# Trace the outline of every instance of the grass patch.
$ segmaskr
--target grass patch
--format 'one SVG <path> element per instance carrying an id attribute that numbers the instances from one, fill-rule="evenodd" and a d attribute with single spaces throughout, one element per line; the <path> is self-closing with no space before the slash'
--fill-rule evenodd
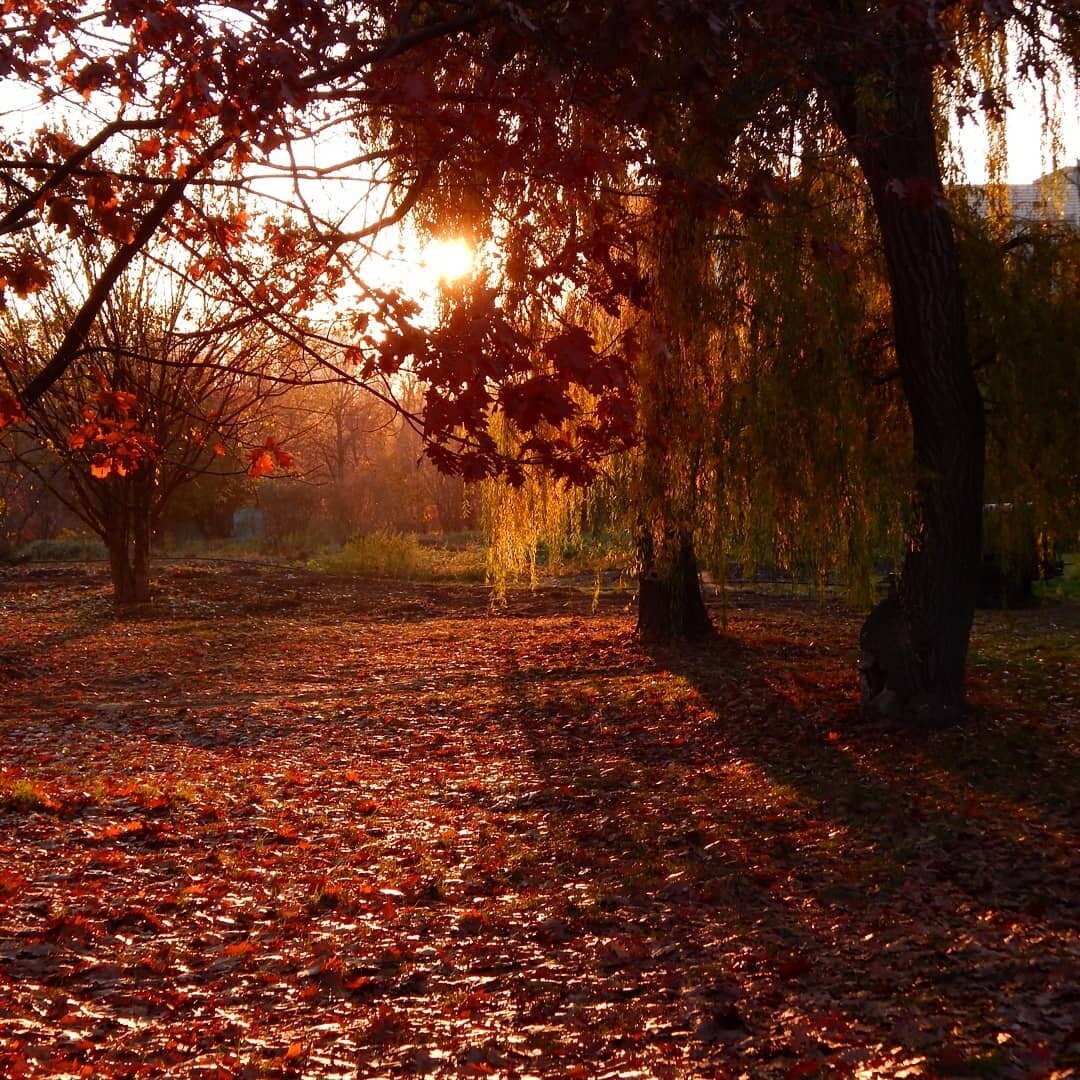
<path id="1" fill-rule="evenodd" d="M 19 547 L 14 553 L 11 561 L 22 562 L 59 562 L 104 561 L 108 556 L 104 545 L 98 538 L 74 536 L 49 540 L 41 539 L 32 541 Z"/>
<path id="2" fill-rule="evenodd" d="M 354 538 L 337 551 L 318 556 L 308 562 L 309 568 L 321 572 L 363 577 L 385 577 L 408 580 L 433 581 L 483 581 L 485 576 L 485 556 L 481 547 L 442 547 L 420 542 L 415 535 L 378 532 Z"/>
<path id="3" fill-rule="evenodd" d="M 0 811 L 23 813 L 41 812 L 54 813 L 60 808 L 60 804 L 46 793 L 36 782 L 23 777 L 13 779 L 0 779 Z"/>

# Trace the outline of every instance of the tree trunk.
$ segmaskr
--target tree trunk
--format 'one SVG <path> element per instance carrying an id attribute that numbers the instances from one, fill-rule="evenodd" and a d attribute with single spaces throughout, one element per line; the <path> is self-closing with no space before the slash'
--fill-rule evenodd
<path id="1" fill-rule="evenodd" d="M 139 476 L 109 477 L 105 482 L 114 485 L 106 531 L 104 538 L 108 550 L 114 601 L 120 605 L 147 603 L 150 599 L 149 565 L 150 561 L 151 511 L 149 498 L 153 480 Z"/>
<path id="2" fill-rule="evenodd" d="M 714 629 L 704 604 L 696 560 L 691 537 L 683 532 L 672 547 L 668 557 L 657 559 L 651 552 L 643 551 L 643 569 L 639 579 L 637 631 L 645 641 L 698 640 L 712 634 Z"/>
<path id="3" fill-rule="evenodd" d="M 134 603 L 136 593 L 134 571 L 130 557 L 128 537 L 124 521 L 110 522 L 105 540 L 108 551 L 114 601 L 121 605 Z"/>
<path id="4" fill-rule="evenodd" d="M 889 112 L 867 116 L 858 90 L 834 102 L 834 112 L 849 138 L 869 184 L 883 242 L 891 290 L 897 360 L 912 419 L 916 470 L 911 543 L 898 580 L 865 622 L 861 636 L 864 703 L 880 711 L 920 715 L 927 719 L 953 717 L 962 710 L 964 671 L 980 573 L 984 443 L 984 411 L 968 354 L 960 267 L 950 219 L 942 193 L 934 128 L 931 72 L 916 55 L 901 55 L 887 72 L 877 72 L 879 87 L 887 77 Z"/>

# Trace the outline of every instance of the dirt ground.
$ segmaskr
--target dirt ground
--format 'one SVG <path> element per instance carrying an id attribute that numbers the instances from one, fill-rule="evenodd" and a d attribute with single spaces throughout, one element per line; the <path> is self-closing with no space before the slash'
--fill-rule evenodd
<path id="1" fill-rule="evenodd" d="M 516 594 L 494 612 L 482 587 L 339 579 L 272 567 L 209 563 L 159 566 L 153 606 L 116 615 L 100 567 L 19 567 L 0 573 L 0 1076 L 365 1077 L 410 1075 L 527 1077 L 1067 1077 L 1080 1074 L 1080 918 L 1076 804 L 1080 667 L 1080 604 L 979 615 L 971 665 L 972 717 L 960 728 L 915 732 L 858 717 L 854 650 L 860 618 L 839 606 L 738 591 L 727 598 L 727 630 L 700 648 L 646 650 L 634 639 L 627 597 L 558 589 Z"/>

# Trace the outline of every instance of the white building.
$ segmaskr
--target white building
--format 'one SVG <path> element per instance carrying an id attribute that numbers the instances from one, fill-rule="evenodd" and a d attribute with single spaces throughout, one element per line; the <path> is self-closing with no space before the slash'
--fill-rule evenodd
<path id="1" fill-rule="evenodd" d="M 1044 175 L 1031 184 L 1017 184 L 1003 185 L 1008 198 L 1010 216 L 1017 222 L 1046 222 L 1066 224 L 1075 228 L 1080 228 L 1080 165 Z M 987 201 L 987 189 L 981 186 L 971 190 L 977 206 Z"/>

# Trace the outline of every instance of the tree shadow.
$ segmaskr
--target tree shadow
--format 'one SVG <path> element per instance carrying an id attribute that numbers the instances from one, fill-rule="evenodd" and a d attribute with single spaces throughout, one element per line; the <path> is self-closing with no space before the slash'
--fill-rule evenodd
<path id="1" fill-rule="evenodd" d="M 914 733 L 859 720 L 852 692 L 819 667 L 820 651 L 780 635 L 779 643 L 723 636 L 697 646 L 642 652 L 634 688 L 613 686 L 634 669 L 631 661 L 605 675 L 591 665 L 541 664 L 505 680 L 506 704 L 491 719 L 518 726 L 538 783 L 512 796 L 477 792 L 472 800 L 511 821 L 539 816 L 562 838 L 564 863 L 589 859 L 589 902 L 568 910 L 571 926 L 637 942 L 653 978 L 690 996 L 698 1032 L 711 1033 L 734 1017 L 763 1034 L 779 1008 L 864 1014 L 865 999 L 874 1001 L 876 1036 L 934 1056 L 951 1037 L 980 1046 L 1009 1075 L 1012 1059 L 992 1042 L 993 1025 L 1018 1030 L 1011 996 L 997 987 L 1025 985 L 1060 1007 L 1063 1003 L 1061 936 L 1074 928 L 1075 833 L 1062 809 L 1064 770 L 1034 798 L 1017 802 L 954 753 L 959 739 L 1005 754 L 1017 735 L 1002 716 L 979 718 L 973 731 Z M 711 977 L 725 999 L 742 1003 L 709 1022 L 698 990 Z M 1015 933 L 1019 924 L 1042 927 L 1058 944 L 1041 946 L 1035 933 Z"/>
<path id="2" fill-rule="evenodd" d="M 968 885 L 977 896 L 985 876 L 978 863 L 1013 869 L 999 884 L 1020 903 L 1030 882 L 1051 879 L 1064 870 L 1061 841 L 1075 839 L 1075 820 L 1069 813 L 1080 766 L 1076 753 L 1007 708 L 983 704 L 961 725 L 940 730 L 922 730 L 899 723 L 865 718 L 857 706 L 853 663 L 800 666 L 792 661 L 823 661 L 820 651 L 796 644 L 781 647 L 747 638 L 652 654 L 657 662 L 687 680 L 717 719 L 718 730 L 730 751 L 745 756 L 808 805 L 860 834 L 896 860 L 898 870 L 905 870 L 928 834 L 946 845 L 948 858 L 939 867 L 941 874 Z M 733 707 L 729 670 L 733 656 L 757 707 Z"/>

